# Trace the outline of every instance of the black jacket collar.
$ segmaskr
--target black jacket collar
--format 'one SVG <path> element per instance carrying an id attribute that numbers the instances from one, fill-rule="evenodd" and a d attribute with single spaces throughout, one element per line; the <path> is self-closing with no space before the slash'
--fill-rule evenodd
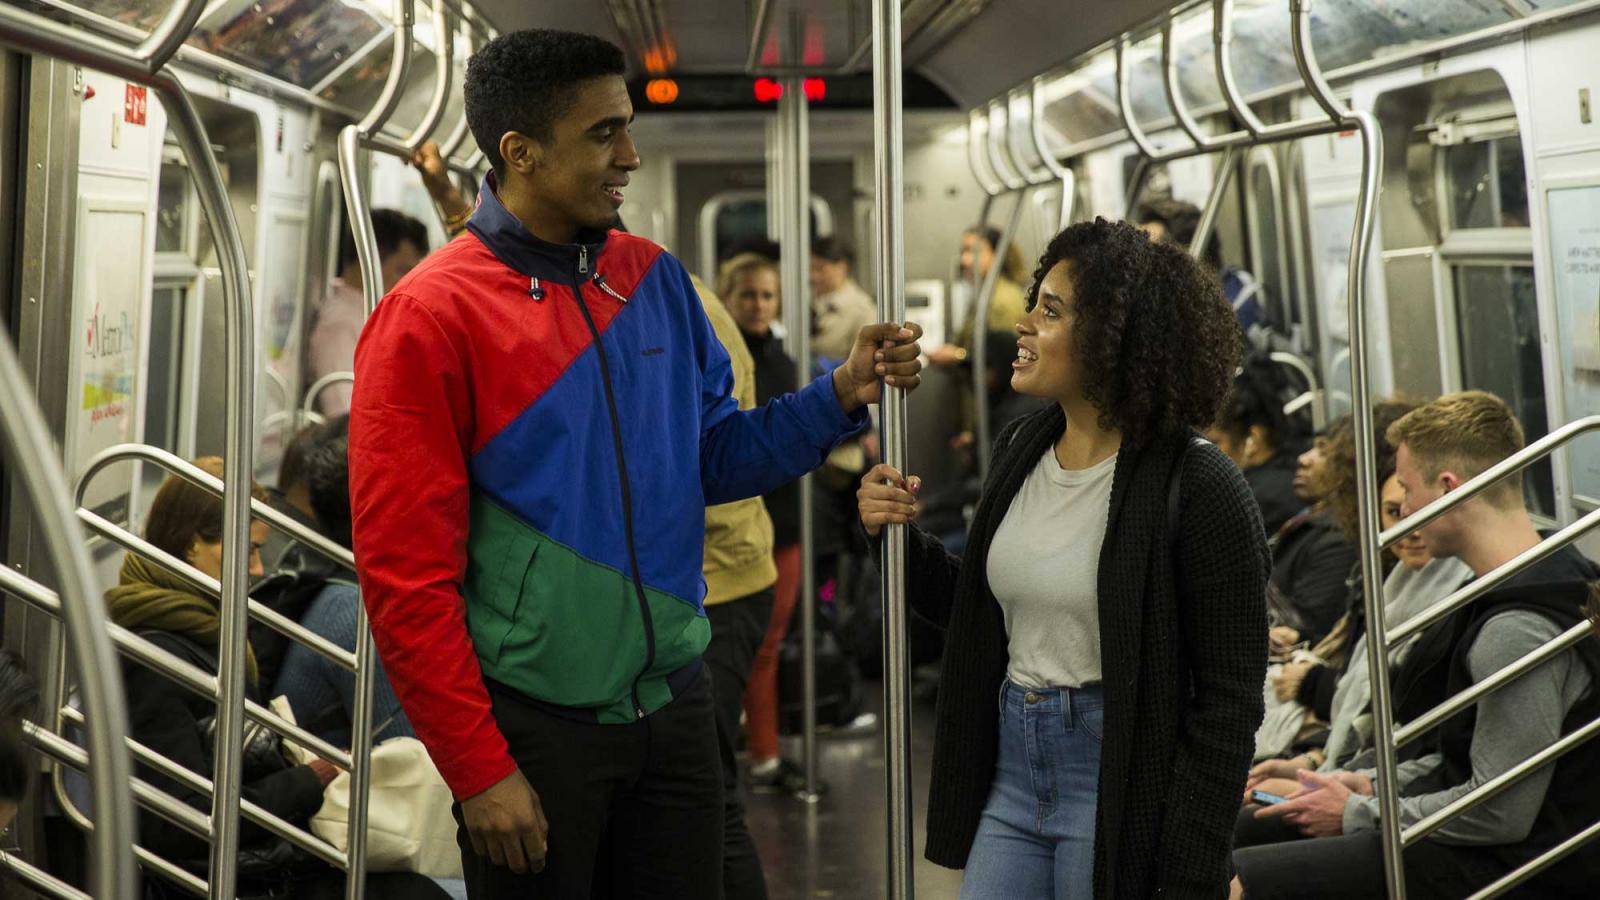
<path id="1" fill-rule="evenodd" d="M 531 233 L 520 220 L 506 209 L 497 196 L 495 174 L 491 172 L 485 176 L 478 197 L 478 205 L 467 226 L 505 265 L 526 276 L 568 284 L 591 277 L 607 238 L 605 230 L 585 229 L 579 233 L 577 243 L 557 244 L 542 240 Z M 580 262 L 586 259 L 587 273 L 579 273 Z"/>

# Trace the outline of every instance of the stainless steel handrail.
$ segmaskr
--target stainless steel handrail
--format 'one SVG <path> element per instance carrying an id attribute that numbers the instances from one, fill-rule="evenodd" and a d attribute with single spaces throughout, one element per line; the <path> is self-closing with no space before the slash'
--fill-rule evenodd
<path id="1" fill-rule="evenodd" d="M 470 134 L 470 127 L 463 102 L 460 118 L 444 140 L 440 144 L 440 150 L 441 158 L 447 161 L 452 160 L 457 151 Z M 469 56 L 476 46 L 471 29 L 464 20 L 461 29 L 466 32 L 466 39 L 469 52 Z"/>
<path id="2" fill-rule="evenodd" d="M 906 527 L 891 524 L 884 529 L 882 586 L 884 614 L 884 725 L 889 863 L 885 873 L 889 900 L 907 900 L 914 896 L 913 876 L 914 868 L 910 757 L 911 707 L 905 581 Z M 876 207 L 879 211 L 877 242 L 877 296 L 880 321 L 905 322 L 903 127 L 900 0 L 872 0 L 873 27 L 874 155 Z M 885 462 L 903 472 L 907 461 L 906 395 L 901 389 L 884 386 L 881 419 Z"/>
<path id="3" fill-rule="evenodd" d="M 986 150 L 982 149 L 983 143 L 987 140 L 988 122 L 986 114 L 978 109 L 969 110 L 967 139 L 969 167 L 981 190 L 990 197 L 996 196 L 1005 190 L 1005 185 L 1000 182 L 998 175 L 986 167 L 991 164 Z M 977 124 L 981 120 L 985 127 L 980 131 Z"/>
<path id="4" fill-rule="evenodd" d="M 1178 68 L 1173 39 L 1174 19 L 1169 16 L 1163 24 L 1161 31 L 1161 61 L 1163 89 L 1178 125 L 1196 147 L 1211 148 L 1213 141 L 1193 116 L 1182 98 L 1178 75 Z"/>
<path id="5" fill-rule="evenodd" d="M 326 841 L 280 817 L 247 799 L 241 799 L 241 812 L 245 819 L 284 839 L 293 843 L 334 867 L 345 868 L 347 863 L 344 853 Z M 125 743 L 133 757 L 209 800 L 213 789 L 211 780 L 129 737 Z M 81 712 L 70 706 L 60 707 L 61 719 L 80 725 L 85 721 Z"/>
<path id="6" fill-rule="evenodd" d="M 83 506 L 88 488 L 95 478 L 109 466 L 122 462 L 143 462 L 157 466 L 220 498 L 224 498 L 225 480 L 221 480 L 169 451 L 147 444 L 118 444 L 97 453 L 85 466 L 73 491 L 73 496 L 78 506 Z M 278 530 L 344 567 L 354 570 L 353 551 L 252 496 L 247 507 L 252 518 L 259 518 Z"/>
<path id="7" fill-rule="evenodd" d="M 1258 117 L 1239 91 L 1232 67 L 1231 50 L 1233 35 L 1232 24 L 1233 0 L 1213 0 L 1213 41 L 1214 59 L 1217 77 L 1226 105 L 1248 134 L 1253 137 L 1262 134 L 1267 128 L 1266 124 Z"/>
<path id="8" fill-rule="evenodd" d="M 1293 369 L 1306 380 L 1309 394 L 1314 398 L 1320 396 L 1322 391 L 1320 381 L 1313 367 L 1297 354 L 1281 351 L 1270 352 L 1271 362 Z M 1313 427 L 1317 432 L 1321 432 L 1325 426 L 1325 412 L 1320 404 L 1312 403 Z"/>
<path id="9" fill-rule="evenodd" d="M 207 5 L 206 0 L 174 0 L 164 17 L 152 30 L 144 41 L 132 51 L 135 58 L 140 60 L 151 74 L 158 72 L 170 61 L 187 39 L 203 14 Z"/>
<path id="10" fill-rule="evenodd" d="M 82 507 L 77 510 L 77 518 L 93 532 L 131 552 L 156 562 L 200 593 L 220 601 L 220 583 L 185 561 L 159 548 L 130 531 Z M 247 598 L 247 607 L 251 616 L 281 634 L 303 645 L 349 671 L 355 672 L 354 654 L 341 648 L 291 619 L 251 598 Z"/>
<path id="11" fill-rule="evenodd" d="M 244 598 L 247 594 L 248 534 L 249 521 L 244 501 L 250 493 L 252 447 L 249 442 L 254 413 L 253 318 L 247 260 L 240 234 L 205 127 L 182 84 L 164 68 L 154 72 L 122 46 L 10 6 L 0 6 L 0 41 L 27 52 L 48 55 L 108 72 L 154 88 L 168 113 L 168 123 L 188 161 L 203 213 L 212 232 L 223 280 L 227 411 L 224 439 L 226 496 L 223 513 L 223 623 L 219 640 L 219 683 L 224 697 L 242 696 L 245 654 Z M 233 896 L 237 864 L 238 808 L 243 711 L 235 703 L 219 702 L 216 720 L 215 749 L 217 791 L 211 817 L 213 828 L 210 889 L 215 900 Z M 97 862 L 95 879 L 107 878 L 107 892 L 114 894 L 133 884 L 133 866 L 126 844 L 113 844 L 131 831 L 131 808 L 117 809 L 110 794 L 103 815 L 110 817 L 109 834 L 96 834 L 96 846 L 104 845 L 109 855 L 103 871 Z M 110 766 L 127 765 L 110 757 L 123 751 L 118 740 L 106 749 Z M 89 689 L 99 693 L 106 684 L 91 679 Z M 98 715 L 108 697 L 100 697 L 92 714 Z M 162 38 L 162 50 L 171 35 Z"/>
<path id="12" fill-rule="evenodd" d="M 220 679 L 203 671 L 124 627 L 111 623 L 105 629 L 119 653 L 167 677 L 186 689 L 216 703 L 220 694 Z M 243 709 L 247 717 L 342 768 L 350 769 L 351 756 L 301 727 L 284 719 L 255 701 L 246 698 Z M 6 567 L 0 566 L 0 590 L 10 593 L 49 615 L 61 617 L 62 603 L 57 593 Z"/>
<path id="13" fill-rule="evenodd" d="M 134 858 L 127 848 L 136 832 L 127 785 L 132 769 L 121 744 L 127 733 L 124 689 L 106 629 L 106 612 L 92 588 L 94 577 L 82 536 L 73 524 L 65 480 L 43 416 L 27 390 L 29 384 L 8 338 L 0 335 L 0 432 L 16 478 L 33 511 L 53 568 L 61 582 L 66 635 L 88 709 L 96 717 L 87 737 L 97 762 L 89 776 L 96 804 L 121 804 L 121 810 L 107 815 L 92 844 L 91 888 L 98 896 L 131 900 L 138 889 Z M 0 566 L 6 576 L 42 587 L 6 566 Z"/>
<path id="14" fill-rule="evenodd" d="M 321 393 L 336 384 L 347 383 L 353 383 L 355 379 L 354 372 L 340 371 L 329 373 L 320 377 L 308 387 L 302 406 L 302 414 L 311 414 L 316 412 L 315 407 Z"/>
<path id="15" fill-rule="evenodd" d="M 809 203 L 810 173 L 809 102 L 804 93 L 801 77 L 786 78 L 784 95 L 779 99 L 778 120 L 774 133 L 776 139 L 778 236 L 781 242 L 780 269 L 784 302 L 800 384 L 808 383 L 813 362 L 810 322 L 811 308 L 806 264 L 811 248 Z M 815 541 L 815 513 L 811 474 L 800 478 L 801 586 L 799 611 L 802 646 L 802 769 L 804 781 L 798 796 L 803 802 L 815 804 L 820 798 L 816 703 L 816 589 L 814 571 Z"/>
<path id="16" fill-rule="evenodd" d="M 1187 249 L 1191 257 L 1201 259 L 1211 236 L 1228 188 L 1234 176 L 1241 150 L 1237 145 L 1229 145 L 1223 148 L 1205 206 L 1201 209 L 1201 215 Z"/>
<path id="17" fill-rule="evenodd" d="M 1144 156 L 1153 159 L 1162 158 L 1162 152 L 1156 148 L 1138 123 L 1133 106 L 1131 92 L 1131 67 L 1128 63 L 1127 56 L 1130 45 L 1130 38 L 1125 34 L 1116 43 L 1115 51 L 1117 95 L 1119 108 L 1129 138 Z M 1194 149 L 1206 149 L 1195 146 Z"/>
<path id="18" fill-rule="evenodd" d="M 1394 740 L 1397 747 L 1403 747 L 1474 704 L 1483 697 L 1498 690 L 1534 669 L 1589 638 L 1595 632 L 1592 623 L 1585 621 L 1570 628 L 1551 641 L 1499 669 L 1448 700 L 1441 703 L 1395 731 Z"/>
<path id="19" fill-rule="evenodd" d="M 363 136 L 375 135 L 381 130 L 399 103 L 412 61 L 412 47 L 414 23 L 414 0 L 391 0 L 391 16 L 394 23 L 390 67 L 386 81 L 379 96 L 372 107 L 359 123 L 354 126 Z"/>
<path id="20" fill-rule="evenodd" d="M 1500 586 L 1526 568 L 1549 557 L 1600 526 L 1600 508 L 1558 531 L 1490 573 L 1474 580 L 1426 609 L 1385 635 L 1387 645 L 1395 646 Z"/>
<path id="21" fill-rule="evenodd" d="M 433 0 L 432 4 L 435 39 L 435 80 L 429 105 L 421 121 L 410 135 L 405 139 L 405 143 L 412 153 L 417 152 L 442 121 L 452 84 L 454 72 L 454 37 L 451 20 L 444 0 Z"/>
<path id="22" fill-rule="evenodd" d="M 991 430 L 989 420 L 989 401 L 987 379 L 987 353 L 988 317 L 1006 256 L 1017 232 L 1027 200 L 1027 191 L 1019 191 L 1014 193 L 1015 203 L 994 252 L 989 270 L 984 276 L 974 304 L 971 352 L 974 420 L 973 426 L 974 448 L 979 464 L 980 479 L 986 481 L 991 463 Z M 977 249 L 975 245 L 973 267 L 976 272 Z M 979 234 L 978 243 L 984 238 Z"/>
<path id="23" fill-rule="evenodd" d="M 1467 900 L 1486 900 L 1500 895 L 1526 881 L 1600 836 L 1600 820 L 1596 822 L 1470 896 Z"/>
<path id="24" fill-rule="evenodd" d="M 1017 145 L 1016 129 L 1011 127 L 1012 107 L 1020 98 L 1014 90 L 1008 93 L 1003 100 L 1006 109 L 1007 125 L 1005 140 L 1006 154 L 1030 186 L 1040 186 L 1051 183 L 1057 178 L 1055 171 L 1041 161 L 1037 167 L 1030 164 Z M 1031 124 L 1032 120 L 1031 96 L 1028 101 L 1029 105 L 1029 143 L 1036 152 L 1040 152 Z"/>
<path id="25" fill-rule="evenodd" d="M 211 823 L 205 814 L 137 777 L 130 779 L 129 786 L 136 802 L 177 826 L 204 840 L 209 840 Z M 37 749 L 59 762 L 81 772 L 88 773 L 90 755 L 77 745 L 34 723 L 25 720 L 21 723 L 23 736 Z M 102 811 L 96 808 L 95 813 L 97 818 Z M 126 756 L 126 747 L 119 748 Z"/>
<path id="26" fill-rule="evenodd" d="M 1421 819 L 1403 832 L 1404 844 L 1409 846 L 1426 837 L 1452 820 L 1494 798 L 1532 774 L 1600 733 L 1600 718 L 1596 718 L 1512 767 L 1485 782 L 1446 806 Z"/>
<path id="27" fill-rule="evenodd" d="M 0 850 L 0 869 L 4 869 L 28 887 L 41 892 L 68 900 L 95 900 L 91 896 L 6 851 Z"/>
<path id="28" fill-rule="evenodd" d="M 1028 180 L 1014 168 L 1010 160 L 1002 159 L 1001 147 L 1005 137 L 1004 132 L 1010 130 L 1004 125 L 996 125 L 996 112 L 1008 119 L 1010 111 L 1001 104 L 991 101 L 986 110 L 985 150 L 990 170 L 995 173 L 1003 185 L 1010 190 L 1019 190 L 1028 186 Z"/>
<path id="29" fill-rule="evenodd" d="M 1062 165 L 1048 146 L 1044 133 L 1043 119 L 1045 106 L 1042 87 L 1044 82 L 1043 77 L 1037 77 L 1032 81 L 1031 91 L 1032 113 L 1030 117 L 1030 129 L 1037 152 L 1046 168 L 1060 181 L 1062 194 L 1056 230 L 1064 229 L 1070 222 L 1075 202 L 1076 184 L 1074 171 L 1070 167 Z"/>

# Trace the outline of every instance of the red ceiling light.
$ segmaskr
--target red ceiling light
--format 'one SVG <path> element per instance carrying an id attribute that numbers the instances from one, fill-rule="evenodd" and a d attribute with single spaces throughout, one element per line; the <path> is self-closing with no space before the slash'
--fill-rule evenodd
<path id="1" fill-rule="evenodd" d="M 757 102 L 764 103 L 775 102 L 783 96 L 783 88 L 782 84 L 770 78 L 763 77 L 755 80 L 753 86 L 754 96 Z"/>
<path id="2" fill-rule="evenodd" d="M 825 79 L 820 78 L 808 78 L 803 80 L 802 86 L 804 94 L 808 101 L 814 102 L 823 101 L 826 97 L 827 87 Z"/>

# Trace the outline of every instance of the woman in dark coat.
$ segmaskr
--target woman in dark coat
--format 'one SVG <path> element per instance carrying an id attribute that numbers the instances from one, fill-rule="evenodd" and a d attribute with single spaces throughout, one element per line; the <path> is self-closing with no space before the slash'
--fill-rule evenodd
<path id="1" fill-rule="evenodd" d="M 1012 385 L 1022 393 L 1055 401 L 1000 433 L 965 557 L 956 557 L 912 524 L 908 534 L 907 593 L 918 613 L 947 628 L 927 823 L 929 860 L 966 871 L 962 898 L 1219 898 L 1227 895 L 1231 832 L 1262 712 L 1268 561 L 1259 510 L 1237 467 L 1193 431 L 1216 420 L 1239 356 L 1238 328 L 1214 278 L 1178 249 L 1153 243 L 1130 225 L 1099 220 L 1069 227 L 1051 242 L 1037 269 L 1020 335 Z M 886 524 L 911 524 L 919 481 L 881 465 L 864 477 L 857 499 L 863 524 L 873 536 Z"/>

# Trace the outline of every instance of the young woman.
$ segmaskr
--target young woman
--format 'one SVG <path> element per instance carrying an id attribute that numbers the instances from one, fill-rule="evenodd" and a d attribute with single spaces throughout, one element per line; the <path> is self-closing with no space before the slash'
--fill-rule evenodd
<path id="1" fill-rule="evenodd" d="M 210 674 L 216 674 L 221 619 L 215 601 L 143 556 L 127 554 L 117 584 L 105 594 L 112 620 Z M 214 704 L 139 663 L 123 664 L 131 738 L 192 771 L 210 778 L 213 761 Z M 246 727 L 242 797 L 303 829 L 322 804 L 323 790 L 339 772 L 332 764 L 318 759 L 307 765 L 291 765 L 283 755 L 280 739 L 264 728 Z M 156 494 L 146 524 L 146 539 L 215 579 L 222 573 L 222 503 L 214 495 L 177 477 L 168 477 Z M 246 823 L 241 832 L 239 887 L 241 897 L 337 898 L 343 895 L 344 875 L 257 826 Z M 139 821 L 141 846 L 204 874 L 208 851 L 206 843 L 160 817 L 141 810 Z M 425 877 L 408 873 L 369 874 L 369 895 L 424 900 L 449 896 Z M 160 789 L 201 809 L 209 810 L 209 798 L 140 764 L 137 774 Z M 264 574 L 258 548 L 268 535 L 266 524 L 252 521 L 249 572 L 253 578 Z M 261 701 L 254 651 L 247 654 L 247 695 Z M 147 897 L 181 896 L 182 892 L 155 877 L 147 880 Z M 220 479 L 224 462 L 215 456 L 195 460 L 197 466 Z M 255 496 L 265 500 L 265 493 L 258 485 Z"/>
<path id="2" fill-rule="evenodd" d="M 746 744 L 750 759 L 750 784 L 761 787 L 780 785 L 792 774 L 779 758 L 778 664 L 780 651 L 798 596 L 801 574 L 798 482 L 791 483 L 763 497 L 774 531 L 774 560 L 778 573 L 771 619 L 752 663 L 745 694 Z M 755 364 L 756 402 L 761 404 L 797 389 L 797 375 L 794 363 L 770 327 L 780 314 L 780 280 L 777 265 L 766 257 L 751 252 L 731 259 L 722 271 L 717 290 L 737 324 Z"/>
<path id="3" fill-rule="evenodd" d="M 1017 391 L 1053 401 L 1001 433 L 965 557 L 955 557 L 913 526 L 906 569 L 908 594 L 919 613 L 947 627 L 929 804 L 927 857 L 945 867 L 966 868 L 963 898 L 1219 897 L 1228 884 L 1230 832 L 1262 713 L 1267 557 L 1258 508 L 1238 469 L 1214 446 L 1195 440 L 1194 429 L 1215 422 L 1239 356 L 1239 331 L 1215 281 L 1182 251 L 1152 242 L 1132 225 L 1099 221 L 1071 226 L 1052 240 L 1038 266 L 1019 338 L 1012 382 Z M 884 524 L 913 522 L 919 481 L 881 465 L 864 477 L 858 496 L 861 523 L 875 536 Z"/>

